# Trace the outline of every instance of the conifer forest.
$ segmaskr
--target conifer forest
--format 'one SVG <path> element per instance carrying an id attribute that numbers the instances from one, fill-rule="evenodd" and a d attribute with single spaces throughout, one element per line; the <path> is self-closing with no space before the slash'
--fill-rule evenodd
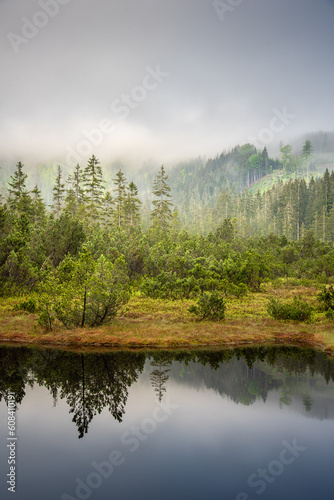
<path id="1" fill-rule="evenodd" d="M 330 284 L 334 274 L 334 174 L 327 159 L 313 153 L 311 141 L 306 139 L 300 155 L 293 155 L 291 145 L 281 146 L 279 159 L 270 159 L 266 148 L 259 152 L 250 144 L 239 146 L 199 167 L 195 162 L 176 167 L 167 175 L 164 165 L 141 182 L 141 193 L 134 179 L 128 178 L 122 169 L 113 172 L 112 181 L 98 159 L 93 154 L 85 166 L 78 165 L 65 177 L 62 167 L 58 165 L 47 193 L 43 193 L 38 184 L 28 190 L 29 177 L 22 162 L 18 162 L 3 189 L 0 211 L 0 263 L 1 283 L 0 292 L 3 297 L 24 296 L 23 307 L 38 313 L 39 324 L 50 331 L 58 321 L 68 328 L 99 325 L 110 322 L 124 307 L 133 295 L 171 301 L 189 299 L 199 301 L 189 309 L 203 319 L 223 319 L 229 295 L 241 298 L 249 292 L 259 291 L 263 283 L 289 279 Z M 47 204 L 46 199 L 51 194 L 51 203 Z"/>

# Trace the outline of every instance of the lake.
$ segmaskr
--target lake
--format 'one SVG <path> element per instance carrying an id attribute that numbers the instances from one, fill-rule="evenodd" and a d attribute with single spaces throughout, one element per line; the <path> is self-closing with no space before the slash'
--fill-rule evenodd
<path id="1" fill-rule="evenodd" d="M 58 350 L 1 346 L 0 351 L 0 414 L 1 436 L 0 457 L 1 463 L 0 494 L 2 499 L 13 498 L 14 490 L 16 500 L 114 500 L 226 500 L 283 500 L 309 500 L 332 498 L 334 451 L 334 361 L 318 351 L 293 347 L 265 347 L 221 350 L 135 351 L 102 352 L 93 354 Z"/>

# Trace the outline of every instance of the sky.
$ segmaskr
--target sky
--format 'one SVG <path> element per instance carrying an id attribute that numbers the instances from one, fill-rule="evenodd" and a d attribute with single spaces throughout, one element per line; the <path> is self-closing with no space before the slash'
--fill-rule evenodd
<path id="1" fill-rule="evenodd" d="M 12 0 L 0 0 L 1 65 L 0 88 L 0 159 L 28 161 L 54 161 L 69 166 L 85 162 L 93 153 L 103 162 L 122 158 L 135 165 L 150 159 L 162 163 L 200 156 L 212 157 L 238 144 L 250 142 L 259 148 L 267 147 L 269 151 L 277 143 L 303 133 L 333 130 L 334 104 L 333 94 L 334 0 Z"/>

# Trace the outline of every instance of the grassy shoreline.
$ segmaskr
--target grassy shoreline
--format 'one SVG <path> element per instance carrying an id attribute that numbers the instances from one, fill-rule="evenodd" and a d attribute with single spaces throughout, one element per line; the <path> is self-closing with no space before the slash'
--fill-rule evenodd
<path id="1" fill-rule="evenodd" d="M 286 300 L 292 299 L 294 295 L 300 295 L 312 305 L 316 305 L 316 296 L 320 286 L 308 287 L 287 285 L 276 289 L 270 285 L 266 285 L 261 292 L 248 294 L 244 299 L 227 299 L 226 318 L 221 323 L 196 321 L 188 311 L 189 305 L 195 302 L 189 300 L 177 301 L 154 300 L 140 297 L 133 297 L 123 312 L 111 325 L 92 329 L 87 328 L 68 330 L 58 323 L 52 332 L 46 332 L 37 323 L 37 315 L 13 310 L 14 305 L 23 299 L 13 298 L 0 300 L 0 343 L 44 345 L 59 347 L 69 347 L 89 349 L 104 348 L 124 348 L 128 349 L 141 348 L 166 348 L 235 347 L 249 345 L 300 345 L 318 348 L 334 357 L 334 322 L 326 319 L 323 313 L 315 312 L 311 323 L 304 323 L 277 321 L 270 318 L 266 310 L 268 300 L 270 295 Z"/>

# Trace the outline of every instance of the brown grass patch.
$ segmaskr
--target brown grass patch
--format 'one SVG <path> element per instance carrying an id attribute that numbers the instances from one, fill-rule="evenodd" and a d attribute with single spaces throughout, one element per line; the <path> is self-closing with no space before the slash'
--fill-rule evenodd
<path id="1" fill-rule="evenodd" d="M 266 310 L 269 296 L 273 295 L 285 301 L 292 300 L 295 295 L 300 295 L 312 305 L 316 305 L 317 288 L 313 287 L 283 287 L 275 290 L 266 284 L 265 291 L 251 294 L 241 299 L 227 299 L 226 319 L 220 323 L 197 321 L 187 310 L 194 301 L 164 301 L 137 297 L 133 297 L 121 315 L 110 325 L 92 329 L 90 328 L 67 330 L 58 323 L 52 332 L 46 332 L 37 323 L 37 315 L 19 311 L 13 311 L 14 299 L 0 300 L 0 340 L 69 346 L 138 348 L 139 347 L 178 347 L 221 346 L 251 344 L 271 344 L 275 343 L 312 345 L 323 348 L 326 352 L 334 354 L 334 323 L 327 320 L 321 312 L 315 314 L 313 323 L 282 322 L 271 319 Z"/>

